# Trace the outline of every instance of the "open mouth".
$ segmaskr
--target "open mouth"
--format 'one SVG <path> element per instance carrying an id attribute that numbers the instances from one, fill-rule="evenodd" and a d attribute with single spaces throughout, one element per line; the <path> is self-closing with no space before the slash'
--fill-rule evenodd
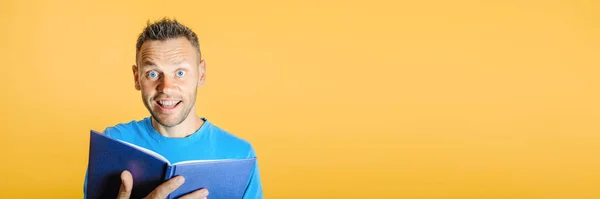
<path id="1" fill-rule="evenodd" d="M 159 106 L 164 109 L 172 109 L 178 106 L 181 102 L 181 100 L 158 100 L 156 101 L 158 105 Z"/>

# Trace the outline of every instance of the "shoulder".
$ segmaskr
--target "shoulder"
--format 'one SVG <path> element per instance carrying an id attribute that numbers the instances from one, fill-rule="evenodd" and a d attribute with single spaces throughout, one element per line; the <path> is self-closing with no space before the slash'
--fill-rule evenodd
<path id="1" fill-rule="evenodd" d="M 254 157 L 256 156 L 253 145 L 249 141 L 242 138 L 210 122 L 206 121 L 208 129 L 213 139 L 218 142 L 220 146 L 226 147 L 228 150 L 232 150 L 236 152 L 241 155 L 248 157 Z"/>
<path id="2" fill-rule="evenodd" d="M 129 122 L 120 123 L 113 126 L 106 127 L 102 133 L 110 137 L 122 140 L 128 140 L 128 138 L 130 138 L 134 137 L 141 132 L 145 131 L 147 120 L 150 118 L 143 118 L 145 119 L 137 120 L 133 120 Z"/>

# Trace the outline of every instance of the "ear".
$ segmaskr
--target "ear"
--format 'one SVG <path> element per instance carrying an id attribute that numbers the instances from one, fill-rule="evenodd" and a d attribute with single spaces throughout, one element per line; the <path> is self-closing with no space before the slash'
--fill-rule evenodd
<path id="1" fill-rule="evenodd" d="M 204 85 L 205 84 L 206 74 L 206 65 L 204 60 L 201 60 L 198 67 L 198 77 L 199 77 L 198 81 L 198 85 L 196 86 L 200 87 Z"/>
<path id="2" fill-rule="evenodd" d="M 132 69 L 134 77 L 135 89 L 139 91 L 140 89 L 141 91 L 141 85 L 140 87 L 139 79 L 138 70 L 136 65 L 132 65 Z"/>

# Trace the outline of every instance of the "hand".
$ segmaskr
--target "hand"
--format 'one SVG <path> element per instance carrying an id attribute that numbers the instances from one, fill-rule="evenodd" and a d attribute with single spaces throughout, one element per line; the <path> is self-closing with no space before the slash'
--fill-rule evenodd
<path id="1" fill-rule="evenodd" d="M 160 185 L 155 189 L 147 196 L 143 199 L 162 199 L 166 198 L 169 194 L 175 190 L 184 183 L 185 179 L 181 176 L 177 176 L 172 178 Z M 126 170 L 121 173 L 121 178 L 122 182 L 119 193 L 116 199 L 129 199 L 132 190 L 133 182 L 131 173 Z M 185 195 L 178 199 L 206 199 L 208 195 L 208 190 L 204 189 L 201 189 Z"/>

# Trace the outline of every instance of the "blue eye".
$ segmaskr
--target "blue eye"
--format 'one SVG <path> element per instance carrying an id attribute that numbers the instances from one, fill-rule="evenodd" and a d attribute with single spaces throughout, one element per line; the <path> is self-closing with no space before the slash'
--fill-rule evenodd
<path id="1" fill-rule="evenodd" d="M 148 73 L 148 75 L 149 77 L 154 79 L 154 78 L 158 77 L 158 73 L 156 71 L 152 71 Z"/>
<path id="2" fill-rule="evenodd" d="M 186 72 L 183 70 L 178 70 L 176 73 L 176 75 L 180 77 L 184 76 Z"/>

